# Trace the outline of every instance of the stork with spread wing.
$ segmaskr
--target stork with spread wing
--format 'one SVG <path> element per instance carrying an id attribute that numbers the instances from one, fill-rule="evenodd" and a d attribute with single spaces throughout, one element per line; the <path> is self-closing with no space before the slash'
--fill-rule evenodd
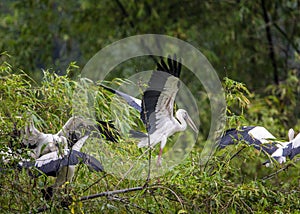
<path id="1" fill-rule="evenodd" d="M 157 65 L 157 70 L 153 72 L 153 73 L 148 84 L 148 88 L 143 93 L 142 101 L 124 93 L 107 87 L 102 85 L 101 86 L 115 94 L 123 97 L 128 104 L 140 111 L 140 116 L 145 125 L 148 133 L 132 132 L 133 136 L 140 138 L 140 142 L 138 143 L 138 147 L 146 147 L 148 146 L 153 147 L 160 142 L 160 149 L 157 164 L 161 166 L 161 158 L 163 149 L 167 142 L 168 137 L 179 131 L 184 131 L 188 124 L 196 133 L 198 131 L 196 126 L 185 109 L 178 109 L 174 118 L 174 103 L 180 84 L 180 80 L 179 78 L 181 70 L 181 63 L 176 60 L 176 55 L 173 60 L 169 56 L 166 64 L 163 58 Z"/>

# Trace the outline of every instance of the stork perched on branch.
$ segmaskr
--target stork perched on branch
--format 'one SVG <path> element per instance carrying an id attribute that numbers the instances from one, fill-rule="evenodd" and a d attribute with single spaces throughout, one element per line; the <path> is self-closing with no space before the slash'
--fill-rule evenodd
<path id="1" fill-rule="evenodd" d="M 41 156 L 35 160 L 31 160 L 22 158 L 18 155 L 14 154 L 10 148 L 5 149 L 8 151 L 1 151 L 0 154 L 2 158 L 2 163 L 9 165 L 9 161 L 14 161 L 14 159 L 19 159 L 18 166 L 16 166 L 20 169 L 25 168 L 30 168 L 35 167 L 40 171 L 39 175 L 44 174 L 48 176 L 52 176 L 57 177 L 56 186 L 60 185 L 66 181 L 70 181 L 73 177 L 75 166 L 81 163 L 85 164 L 91 169 L 97 171 L 103 171 L 102 164 L 98 160 L 91 156 L 87 154 L 80 152 L 80 150 L 88 138 L 90 136 L 86 135 L 80 139 L 75 143 L 71 149 L 66 149 L 58 150 L 45 154 Z"/>
<path id="2" fill-rule="evenodd" d="M 32 149 L 32 152 L 31 156 L 36 159 L 40 157 L 40 156 L 48 153 L 51 152 L 57 151 L 59 146 L 66 149 L 68 148 L 68 145 L 67 138 L 61 135 L 55 134 L 46 134 L 41 132 L 35 127 L 33 122 L 31 121 L 25 128 L 23 136 L 22 143 L 23 145 L 28 146 L 28 148 Z"/>
<path id="3" fill-rule="evenodd" d="M 56 151 L 60 148 L 68 149 L 68 148 L 73 146 L 77 141 L 87 133 L 89 134 L 92 132 L 97 134 L 98 130 L 108 141 L 116 142 L 119 135 L 114 126 L 109 122 L 102 121 L 98 121 L 95 123 L 86 120 L 78 116 L 72 116 L 65 124 L 60 131 L 55 134 L 46 134 L 38 130 L 34 125 L 32 121 L 25 128 L 22 141 L 23 145 L 27 146 L 28 148 L 32 149 L 32 157 L 36 159 L 45 154 Z"/>
<path id="4" fill-rule="evenodd" d="M 239 129 L 233 129 L 227 130 L 221 139 L 219 145 L 220 148 L 223 148 L 229 145 L 238 143 L 239 142 L 244 142 L 250 145 L 253 145 L 255 149 L 263 151 L 274 159 L 280 164 L 286 162 L 287 157 L 292 160 L 296 155 L 300 153 L 300 132 L 294 139 L 294 132 L 291 128 L 288 133 L 289 141 L 287 142 L 281 142 L 277 141 L 275 137 L 267 130 L 263 127 L 259 126 L 246 126 Z M 266 161 L 264 165 L 268 166 L 270 165 L 270 161 Z"/>
<path id="5" fill-rule="evenodd" d="M 89 122 L 80 117 L 72 116 L 66 123 L 60 131 L 56 134 L 45 134 L 36 129 L 32 121 L 25 129 L 22 142 L 22 143 L 33 150 L 31 155 L 34 160 L 25 159 L 15 153 L 9 148 L 5 149 L 5 151 L 0 151 L 0 155 L 3 163 L 8 167 L 16 166 L 14 160 L 20 160 L 17 166 L 19 169 L 26 168 L 35 168 L 40 172 L 39 175 L 44 174 L 48 176 L 52 176 L 57 177 L 54 187 L 60 186 L 67 181 L 71 181 L 73 177 L 76 165 L 82 163 L 86 165 L 91 169 L 97 171 L 103 171 L 102 165 L 98 160 L 91 156 L 80 151 L 87 139 L 92 135 L 91 131 L 100 130 L 104 135 L 108 135 L 109 139 L 115 141 L 110 130 L 104 130 L 108 128 L 110 129 L 114 127 L 108 127 L 105 122 L 99 121 L 100 125 Z M 52 187 L 47 188 L 47 195 L 52 195 Z M 5 169 L 1 167 L 1 171 Z"/>
<path id="6" fill-rule="evenodd" d="M 57 177 L 55 186 L 58 186 L 62 184 L 67 181 L 71 181 L 74 174 L 75 166 L 81 163 L 85 164 L 91 169 L 98 171 L 103 171 L 103 166 L 98 160 L 91 156 L 87 154 L 80 152 L 80 150 L 83 145 L 88 138 L 88 136 L 84 136 L 76 142 L 72 149 L 67 149 L 59 150 L 45 154 L 40 157 L 34 161 L 21 161 L 19 164 L 20 167 L 25 168 L 35 167 L 41 172 L 48 176 L 52 176 Z"/>
<path id="7" fill-rule="evenodd" d="M 127 103 L 139 111 L 141 119 L 146 126 L 147 133 L 144 133 L 132 131 L 132 135 L 140 139 L 137 147 L 146 147 L 148 146 L 153 147 L 160 142 L 160 149 L 158 157 L 157 165 L 161 165 L 161 158 L 163 149 L 167 142 L 168 137 L 179 131 L 184 131 L 187 127 L 187 123 L 196 133 L 198 131 L 196 126 L 185 109 L 178 109 L 174 118 L 174 103 L 180 84 L 179 78 L 182 64 L 176 60 L 176 55 L 172 60 L 169 55 L 167 65 L 163 59 L 157 65 L 157 71 L 153 72 L 147 87 L 143 94 L 142 101 L 117 90 L 101 85 L 101 86 L 115 94 L 116 94 L 124 98 Z"/>
<path id="8" fill-rule="evenodd" d="M 22 161 L 18 163 L 18 168 L 30 168 L 34 167 L 40 172 L 39 175 L 44 174 L 48 176 L 52 176 L 57 177 L 54 185 L 49 187 L 45 190 L 43 190 L 44 197 L 47 199 L 51 198 L 53 194 L 53 187 L 58 187 L 68 181 L 71 182 L 75 172 L 75 166 L 79 164 L 83 164 L 87 165 L 89 169 L 99 172 L 104 170 L 102 165 L 100 161 L 93 157 L 87 154 L 79 151 L 89 136 L 87 135 L 78 140 L 73 146 L 72 149 L 67 149 L 59 150 L 45 154 L 40 157 L 34 161 Z"/>

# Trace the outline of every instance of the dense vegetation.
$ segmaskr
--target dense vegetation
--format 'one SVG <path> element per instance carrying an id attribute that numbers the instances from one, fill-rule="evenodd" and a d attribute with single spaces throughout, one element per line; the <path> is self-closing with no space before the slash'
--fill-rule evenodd
<path id="1" fill-rule="evenodd" d="M 10 146 L 21 157 L 29 157 L 25 149 L 20 147 L 19 131 L 23 128 L 29 118 L 33 118 L 37 128 L 46 133 L 56 133 L 73 113 L 72 104 L 74 90 L 79 86 L 76 79 L 87 60 L 103 47 L 113 42 L 128 36 L 145 33 L 155 33 L 171 35 L 189 42 L 202 51 L 217 71 L 224 88 L 227 103 L 226 120 L 226 128 L 238 127 L 244 125 L 263 125 L 280 139 L 287 140 L 287 130 L 292 126 L 298 133 L 300 129 L 299 110 L 300 97 L 299 46 L 299 3 L 295 1 L 222 1 L 218 2 L 176 1 L 167 2 L 155 1 L 115 1 L 71 0 L 67 2 L 52 0 L 44 1 L 36 0 L 27 1 L 1 1 L 0 6 L 1 13 L 0 68 L 0 149 L 5 151 L 5 146 Z M 31 178 L 26 171 L 19 171 L 13 168 L 0 174 L 0 184 L 1 190 L 0 213 L 18 213 L 43 211 L 57 213 L 101 212 L 196 213 L 224 212 L 233 213 L 293 213 L 300 209 L 299 166 L 297 158 L 282 165 L 275 165 L 271 168 L 263 167 L 262 162 L 268 158 L 250 146 L 238 145 L 216 152 L 206 165 L 200 165 L 200 155 L 210 124 L 210 117 L 204 114 L 210 108 L 207 96 L 201 95 L 198 101 L 201 106 L 201 126 L 197 143 L 193 150 L 183 162 L 162 176 L 149 180 L 132 180 L 109 173 L 92 173 L 85 167 L 78 167 L 74 181 L 59 188 L 56 195 L 48 202 L 42 196 L 41 191 L 53 183 L 53 179 L 42 176 L 38 178 Z M 111 111 L 111 94 L 98 88 L 97 95 L 99 100 L 96 112 L 101 120 L 113 121 L 120 132 L 142 125 L 136 120 L 138 114 L 123 102 L 113 107 L 122 110 L 122 120 L 117 111 Z M 107 144 L 121 156 L 137 157 L 142 153 L 127 136 L 123 136 L 118 144 Z M 150 60 L 133 60 L 116 71 L 122 78 L 144 68 L 143 62 L 151 64 Z M 104 192 L 116 190 L 125 190 L 122 194 L 109 195 Z M 194 93 L 198 94 L 201 88 L 188 83 Z M 192 77 L 183 75 L 183 82 L 192 83 Z M 121 79 L 113 79 L 111 84 L 120 84 Z M 156 149 L 151 156 L 155 159 Z M 94 198 L 86 197 L 97 193 Z"/>

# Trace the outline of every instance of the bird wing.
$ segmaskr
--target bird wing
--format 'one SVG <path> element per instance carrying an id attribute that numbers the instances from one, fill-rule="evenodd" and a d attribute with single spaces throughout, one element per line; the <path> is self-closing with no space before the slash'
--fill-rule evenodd
<path id="1" fill-rule="evenodd" d="M 89 137 L 89 135 L 87 135 L 81 138 L 72 146 L 72 150 L 79 151 L 80 151 L 82 147 L 86 141 Z"/>
<path id="2" fill-rule="evenodd" d="M 96 127 L 98 130 L 106 140 L 116 143 L 117 143 L 121 136 L 118 130 L 115 126 L 112 121 L 105 121 L 97 120 L 97 125 Z"/>
<path id="3" fill-rule="evenodd" d="M 114 94 L 116 94 L 121 97 L 132 107 L 136 109 L 140 112 L 142 111 L 141 105 L 142 101 L 141 100 L 127 94 L 122 92 L 115 89 L 113 89 L 102 84 L 99 84 L 99 86 L 100 86 Z"/>
<path id="4" fill-rule="evenodd" d="M 173 111 L 175 98 L 177 93 L 179 89 L 180 82 L 179 78 L 181 69 L 181 63 L 176 61 L 176 57 L 174 57 L 174 60 L 168 58 L 168 65 L 161 58 L 161 62 L 157 64 L 157 70 L 159 71 L 154 71 L 151 77 L 146 90 L 143 95 L 142 103 L 142 107 L 141 118 L 147 128 L 148 133 L 151 134 L 163 124 L 164 124 L 168 121 L 172 120 L 173 116 Z"/>
<path id="5" fill-rule="evenodd" d="M 24 129 L 22 143 L 30 148 L 35 148 L 36 146 L 39 142 L 40 141 L 48 137 L 47 136 L 47 135 L 42 132 L 39 131 L 34 125 L 33 121 L 30 121 L 30 123 L 26 125 Z"/>
<path id="6" fill-rule="evenodd" d="M 250 137 L 248 133 L 251 129 L 255 128 L 250 126 L 248 127 L 244 127 L 241 129 L 237 129 L 233 128 L 233 129 L 226 130 L 221 139 L 219 145 L 220 148 L 224 148 L 225 146 L 235 144 L 239 142 L 240 141 L 244 141 L 250 143 L 248 144 L 253 144 L 255 140 L 251 137 Z"/>
<path id="7" fill-rule="evenodd" d="M 266 128 L 259 126 L 254 127 L 251 131 L 250 129 L 249 134 L 253 136 L 256 139 L 261 141 L 262 142 L 267 142 L 271 139 L 276 139 Z"/>
<path id="8" fill-rule="evenodd" d="M 57 134 L 59 136 L 63 136 L 69 139 L 71 134 L 72 133 L 76 131 L 80 130 L 81 127 L 85 127 L 92 124 L 82 118 L 78 116 L 72 116 L 65 124 L 62 128 Z"/>
<path id="9" fill-rule="evenodd" d="M 25 168 L 28 168 L 33 166 L 33 165 L 39 170 L 45 174 L 49 176 L 56 176 L 59 171 L 62 167 L 70 166 L 74 166 L 78 164 L 82 163 L 86 165 L 96 171 L 102 171 L 104 170 L 102 165 L 100 161 L 99 161 L 95 158 L 85 153 L 80 152 L 75 150 L 70 150 L 70 151 L 62 155 L 61 155 L 57 152 L 52 152 L 42 156 L 36 160 L 34 164 L 30 161 L 26 161 L 22 162 L 21 166 Z"/>
<path id="10" fill-rule="evenodd" d="M 270 155 L 274 153 L 277 149 L 276 143 L 271 142 L 266 140 L 269 139 L 275 139 L 275 137 L 263 127 L 255 126 L 256 127 L 250 126 L 245 126 L 247 127 L 243 127 L 240 129 L 233 129 L 227 130 L 221 139 L 219 145 L 220 148 L 224 148 L 225 146 L 238 143 L 239 141 L 243 141 L 249 144 L 249 145 L 253 145 L 257 150 L 262 150 Z"/>
<path id="11" fill-rule="evenodd" d="M 104 121 L 98 120 L 95 122 L 90 121 L 78 116 L 72 116 L 57 134 L 59 136 L 63 136 L 67 138 L 69 143 L 72 147 L 78 140 L 87 135 L 91 135 L 91 132 L 93 137 L 97 136 L 98 132 L 100 132 L 105 138 L 106 139 L 113 142 L 117 142 L 118 138 L 120 137 L 117 129 L 115 128 L 113 123 L 109 121 L 108 122 Z"/>

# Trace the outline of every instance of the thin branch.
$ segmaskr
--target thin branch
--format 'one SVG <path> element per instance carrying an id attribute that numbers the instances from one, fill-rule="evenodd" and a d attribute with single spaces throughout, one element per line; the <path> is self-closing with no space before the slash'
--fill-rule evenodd
<path id="1" fill-rule="evenodd" d="M 135 27 L 134 23 L 130 20 L 130 17 L 125 8 L 121 2 L 120 0 L 115 0 L 115 1 L 119 7 L 124 17 L 128 18 L 130 26 L 133 28 L 135 28 Z"/>
<path id="2" fill-rule="evenodd" d="M 269 52 L 269 56 L 271 60 L 273 68 L 274 80 L 275 84 L 279 84 L 278 70 L 275 57 L 275 53 L 273 43 L 271 31 L 271 29 L 269 25 L 270 21 L 269 18 L 265 4 L 265 1 L 263 0 L 261 0 L 261 4 L 263 12 L 263 15 L 264 21 L 266 25 L 265 27 L 267 39 L 268 40 Z"/>
<path id="3" fill-rule="evenodd" d="M 295 165 L 293 164 L 299 161 L 300 161 L 300 158 L 298 158 L 294 161 L 293 162 L 293 163 L 288 164 L 284 167 L 271 174 L 266 176 L 261 179 L 263 180 L 267 180 L 277 175 L 281 172 L 289 168 L 289 167 Z"/>
<path id="4" fill-rule="evenodd" d="M 146 106 L 144 100 L 142 102 L 143 106 L 142 106 L 144 110 L 144 115 L 146 126 L 147 133 L 148 137 L 147 135 L 148 144 L 148 148 L 152 148 L 149 146 L 151 146 L 150 135 L 148 131 L 149 131 L 149 127 L 150 127 L 149 121 L 147 115 L 147 111 Z M 148 171 L 146 181 L 144 185 L 145 186 L 147 186 L 150 180 L 151 172 L 151 163 L 152 149 L 149 149 L 148 158 Z"/>
<path id="5" fill-rule="evenodd" d="M 279 24 L 274 23 L 274 27 L 281 33 L 288 42 L 288 43 L 292 45 L 292 46 L 299 55 L 300 53 L 300 51 L 297 46 L 292 40 L 293 39 L 290 39 L 288 35 L 284 32 L 284 30 L 280 28 L 281 27 L 277 25 Z"/>
<path id="6" fill-rule="evenodd" d="M 133 164 L 132 164 L 125 174 L 122 176 L 121 180 L 117 183 L 116 187 L 119 186 L 119 185 L 126 177 L 132 170 L 135 165 Z M 142 154 L 143 155 L 141 155 L 136 159 L 138 160 L 142 158 L 148 151 L 148 150 L 152 149 L 150 147 L 146 149 Z"/>
<path id="7" fill-rule="evenodd" d="M 128 206 L 131 206 L 136 208 L 146 213 L 151 214 L 153 213 L 149 211 L 137 205 L 138 204 L 131 203 L 127 200 L 126 199 L 115 196 L 110 196 L 109 199 L 112 200 L 124 203 Z"/>
<path id="8" fill-rule="evenodd" d="M 183 202 L 181 198 L 176 194 L 176 192 L 169 188 L 161 185 L 157 186 L 153 186 L 148 189 L 156 189 L 161 188 L 162 189 L 166 189 L 172 193 L 177 199 L 183 209 Z"/>
<path id="9" fill-rule="evenodd" d="M 235 157 L 243 150 L 248 147 L 244 146 L 242 148 L 231 157 L 229 161 L 230 161 Z"/>
<path id="10" fill-rule="evenodd" d="M 103 193 L 99 193 L 87 196 L 84 196 L 79 199 L 79 201 L 83 201 L 92 199 L 105 196 L 110 196 L 112 195 L 125 193 L 130 192 L 139 191 L 145 189 L 143 186 L 139 186 L 139 187 L 130 188 L 118 190 L 102 192 Z"/>
<path id="11" fill-rule="evenodd" d="M 104 178 L 108 175 L 106 173 L 105 175 L 101 177 L 96 181 L 90 185 L 85 189 L 82 191 L 85 192 L 93 186 L 97 184 Z"/>

